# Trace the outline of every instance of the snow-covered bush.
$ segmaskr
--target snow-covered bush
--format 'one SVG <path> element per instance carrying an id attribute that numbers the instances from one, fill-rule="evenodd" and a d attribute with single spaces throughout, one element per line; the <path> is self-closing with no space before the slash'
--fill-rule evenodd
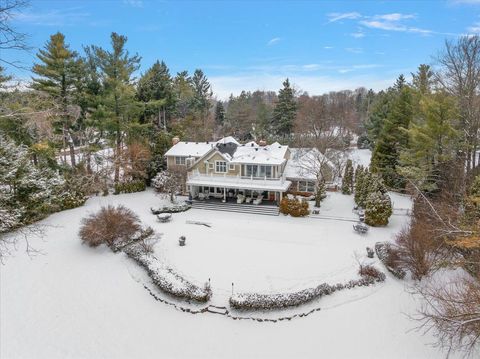
<path id="1" fill-rule="evenodd" d="M 238 309 L 276 309 L 301 305 L 322 297 L 322 296 L 329 295 L 337 291 L 345 289 L 350 289 L 361 286 L 368 286 L 378 282 L 383 282 L 385 279 L 385 273 L 378 272 L 375 276 L 366 275 L 357 280 L 352 280 L 344 284 L 340 283 L 334 285 L 330 285 L 326 283 L 321 284 L 317 287 L 305 289 L 300 291 L 291 293 L 273 294 L 243 293 L 236 293 L 230 297 L 229 303 L 231 307 Z"/>
<path id="2" fill-rule="evenodd" d="M 375 251 L 379 259 L 380 259 L 390 273 L 391 272 L 396 278 L 403 279 L 407 273 L 403 269 L 399 267 L 398 263 L 398 250 L 388 242 L 376 242 L 375 245 Z"/>
<path id="3" fill-rule="evenodd" d="M 114 207 L 109 205 L 101 208 L 99 212 L 92 214 L 85 218 L 83 218 L 79 234 L 82 241 L 92 247 L 95 247 L 101 244 L 114 245 L 114 244 L 132 240 L 137 233 L 141 230 L 141 225 L 138 217 L 135 213 L 123 206 Z"/>
<path id="4" fill-rule="evenodd" d="M 290 214 L 291 216 L 296 217 L 303 217 L 309 215 L 310 211 L 309 210 L 308 202 L 304 200 L 300 201 L 297 197 L 293 198 L 284 197 L 280 203 L 280 212 L 286 215 Z"/>
<path id="5" fill-rule="evenodd" d="M 164 267 L 155 257 L 143 250 L 139 244 L 135 244 L 125 248 L 123 251 L 130 257 L 146 269 L 149 276 L 154 284 L 161 290 L 173 296 L 190 300 L 194 300 L 200 302 L 207 302 L 210 298 L 212 293 L 209 285 L 207 282 L 204 287 L 197 286 L 181 276 L 172 269 Z"/>
<path id="6" fill-rule="evenodd" d="M 363 277 L 370 277 L 378 281 L 384 281 L 385 279 L 385 274 L 379 271 L 378 269 L 371 265 L 360 265 L 359 272 L 357 273 Z"/>
<path id="7" fill-rule="evenodd" d="M 156 215 L 160 214 L 169 213 L 178 213 L 187 211 L 187 210 L 191 209 L 191 205 L 186 203 L 182 204 L 169 206 L 164 206 L 156 209 L 152 208 L 151 209 L 152 214 Z"/>
<path id="8" fill-rule="evenodd" d="M 388 194 L 379 192 L 371 192 L 367 197 L 365 205 L 365 223 L 371 226 L 384 226 L 388 224 L 389 217 L 393 214 L 391 200 Z"/>

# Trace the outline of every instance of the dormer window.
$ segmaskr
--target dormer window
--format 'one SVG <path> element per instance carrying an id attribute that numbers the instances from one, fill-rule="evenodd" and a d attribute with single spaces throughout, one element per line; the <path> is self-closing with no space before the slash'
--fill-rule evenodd
<path id="1" fill-rule="evenodd" d="M 181 157 L 177 156 L 176 158 L 175 156 L 175 164 L 178 165 L 185 165 L 186 163 L 186 159 L 185 157 Z"/>

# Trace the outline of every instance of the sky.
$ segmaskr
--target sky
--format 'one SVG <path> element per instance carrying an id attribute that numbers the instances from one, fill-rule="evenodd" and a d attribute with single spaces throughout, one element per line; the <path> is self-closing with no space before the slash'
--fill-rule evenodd
<path id="1" fill-rule="evenodd" d="M 435 65 L 435 58 L 443 49 L 445 40 L 453 40 L 460 36 L 480 32 L 480 0 L 379 1 L 176 1 L 121 0 L 75 1 L 32 1 L 30 6 L 14 17 L 12 24 L 20 31 L 28 34 L 29 52 L 3 51 L 0 57 L 9 61 L 21 61 L 24 68 L 30 68 L 36 60 L 35 53 L 44 46 L 50 35 L 58 31 L 64 33 L 71 48 L 82 53 L 82 45 L 92 44 L 109 48 L 111 31 L 128 36 L 127 48 L 132 54 L 137 53 L 142 57 L 141 68 L 137 76 L 148 69 L 157 59 L 165 61 L 173 75 L 182 70 L 192 72 L 197 68 L 203 69 L 210 81 L 215 95 L 221 100 L 245 90 L 278 90 L 287 76 L 297 89 L 312 94 L 362 87 L 378 90 L 389 87 L 401 73 L 408 77 L 422 63 Z M 32 74 L 25 69 L 7 68 L 20 80 L 29 80 Z"/>

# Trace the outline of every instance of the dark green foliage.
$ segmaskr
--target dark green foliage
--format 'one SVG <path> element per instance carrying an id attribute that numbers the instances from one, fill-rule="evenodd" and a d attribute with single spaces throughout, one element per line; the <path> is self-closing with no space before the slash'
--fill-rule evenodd
<path id="1" fill-rule="evenodd" d="M 288 78 L 283 82 L 283 88 L 279 90 L 278 101 L 273 112 L 273 116 L 272 129 L 275 135 L 284 137 L 289 136 L 292 132 L 294 121 L 296 116 L 297 106 L 294 94 L 293 88 L 291 88 Z"/>
<path id="2" fill-rule="evenodd" d="M 324 181 L 323 180 L 318 183 L 315 194 L 315 205 L 316 207 L 320 207 L 321 203 L 321 201 L 327 197 L 326 192 L 326 185 Z"/>
<path id="3" fill-rule="evenodd" d="M 387 194 L 383 194 L 380 192 L 371 192 L 367 197 L 366 201 L 365 210 L 365 223 L 371 226 L 384 226 L 388 224 L 388 220 L 392 213 L 392 206 L 390 198 Z"/>
<path id="4" fill-rule="evenodd" d="M 342 193 L 345 194 L 352 194 L 352 193 L 354 189 L 354 184 L 353 180 L 354 174 L 353 164 L 351 160 L 349 159 L 348 159 L 345 167 L 344 174 L 342 180 Z"/>
<path id="5" fill-rule="evenodd" d="M 114 194 L 131 193 L 139 192 L 144 191 L 146 190 L 146 186 L 145 181 L 141 180 L 136 180 L 138 181 L 120 182 L 115 184 L 114 189 L 115 190 Z"/>
<path id="6" fill-rule="evenodd" d="M 225 120 L 225 110 L 222 102 L 220 101 L 218 101 L 216 105 L 215 112 L 215 123 L 220 126 L 221 126 L 224 124 Z"/>
<path id="7" fill-rule="evenodd" d="M 388 187 L 396 189 L 403 189 L 405 185 L 405 179 L 398 173 L 397 168 L 400 158 L 400 152 L 408 146 L 408 129 L 413 117 L 413 102 L 411 90 L 408 86 L 404 84 L 404 79 L 400 76 L 395 86 L 397 93 L 396 97 L 384 123 L 380 133 L 376 141 L 371 162 L 371 171 L 380 174 Z"/>

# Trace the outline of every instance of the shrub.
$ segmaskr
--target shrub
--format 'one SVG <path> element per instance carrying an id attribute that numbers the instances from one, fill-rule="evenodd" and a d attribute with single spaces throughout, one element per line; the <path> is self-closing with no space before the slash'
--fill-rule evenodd
<path id="1" fill-rule="evenodd" d="M 388 224 L 389 217 L 392 215 L 392 207 L 390 198 L 387 194 L 383 194 L 379 192 L 372 192 L 367 197 L 365 211 L 365 221 L 368 225 L 373 226 L 384 226 Z"/>
<path id="2" fill-rule="evenodd" d="M 280 204 L 280 212 L 286 215 L 290 214 L 291 216 L 296 217 L 302 217 L 306 216 L 310 214 L 308 202 L 304 200 L 301 201 L 297 198 L 289 199 L 291 198 L 283 198 Z"/>
<path id="3" fill-rule="evenodd" d="M 398 259 L 398 250 L 394 247 L 388 242 L 376 242 L 375 245 L 375 251 L 379 259 L 380 259 L 390 273 L 391 272 L 396 278 L 402 279 L 405 277 L 406 273 L 400 266 Z"/>
<path id="4" fill-rule="evenodd" d="M 129 240 L 142 229 L 138 217 L 135 213 L 123 206 L 114 207 L 109 205 L 101 208 L 99 212 L 90 215 L 82 220 L 79 235 L 83 242 L 88 244 L 89 246 L 94 247 L 104 243 L 110 246 L 116 243 Z"/>
<path id="5" fill-rule="evenodd" d="M 141 180 L 137 180 L 139 181 L 133 181 L 117 183 L 115 185 L 115 190 L 114 194 L 128 193 L 132 193 L 144 191 L 146 190 L 146 186 L 145 181 Z"/>
<path id="6" fill-rule="evenodd" d="M 360 265 L 359 272 L 357 273 L 363 277 L 370 277 L 378 281 L 384 281 L 385 279 L 385 274 L 379 271 L 378 269 L 371 265 Z"/>

